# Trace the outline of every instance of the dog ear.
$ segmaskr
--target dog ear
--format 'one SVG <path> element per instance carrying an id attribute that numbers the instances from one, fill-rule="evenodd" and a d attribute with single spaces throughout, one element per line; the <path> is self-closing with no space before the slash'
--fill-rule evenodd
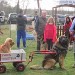
<path id="1" fill-rule="evenodd" d="M 59 37 L 59 43 L 61 41 L 63 37 L 66 37 L 63 35 Z"/>
<path id="2" fill-rule="evenodd" d="M 14 42 L 11 38 L 11 40 L 9 40 L 9 42 L 11 46 L 11 48 L 14 44 Z"/>
<path id="3" fill-rule="evenodd" d="M 4 45 L 9 47 L 10 45 L 9 41 L 6 41 L 4 44 Z"/>
<path id="4" fill-rule="evenodd" d="M 10 47 L 12 47 L 14 44 L 13 40 L 11 38 L 7 38 L 9 39 L 6 39 L 5 44 Z"/>

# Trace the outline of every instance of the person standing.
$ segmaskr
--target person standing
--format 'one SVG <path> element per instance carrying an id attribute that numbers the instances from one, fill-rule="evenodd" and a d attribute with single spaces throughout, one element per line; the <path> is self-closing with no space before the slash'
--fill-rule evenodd
<path id="1" fill-rule="evenodd" d="M 73 36 L 74 40 L 72 41 L 75 41 L 75 21 L 75 17 L 72 22 L 72 24 L 70 28 L 69 27 L 69 31 L 72 38 Z"/>
<path id="2" fill-rule="evenodd" d="M 37 40 L 37 35 L 35 30 L 35 26 L 39 16 L 38 17 L 38 13 L 35 9 L 34 14 L 34 18 L 30 20 L 35 22 L 34 23 L 33 25 L 32 23 L 32 26 L 34 30 L 33 31 L 33 35 L 35 36 L 35 40 Z"/>
<path id="3" fill-rule="evenodd" d="M 26 30 L 25 32 L 27 20 L 25 16 L 23 16 L 23 10 L 21 10 L 20 9 L 19 14 L 17 18 L 17 48 L 20 48 L 20 39 L 22 38 L 23 43 L 23 47 L 26 48 Z"/>
<path id="4" fill-rule="evenodd" d="M 44 31 L 44 30 L 46 23 L 46 11 L 42 11 L 41 14 L 40 18 L 39 16 L 36 22 L 35 29 L 37 36 L 37 49 L 39 52 L 41 44 L 41 39 L 43 39 Z"/>
<path id="5" fill-rule="evenodd" d="M 48 50 L 51 50 L 54 42 L 56 41 L 57 36 L 57 32 L 56 25 L 55 25 L 53 17 L 49 17 L 46 24 L 44 31 L 44 42 L 46 42 L 48 46 Z"/>
<path id="6" fill-rule="evenodd" d="M 34 21 L 34 25 L 36 25 L 36 22 L 38 18 L 38 12 L 36 10 L 34 13 L 34 18 L 31 20 Z"/>
<path id="7" fill-rule="evenodd" d="M 72 22 L 72 24 L 69 30 L 71 36 L 74 38 L 73 43 L 73 47 L 74 53 L 73 51 L 74 55 L 74 63 L 73 68 L 75 68 L 75 17 Z"/>
<path id="8" fill-rule="evenodd" d="M 72 23 L 72 21 L 70 17 L 68 16 L 67 15 L 64 26 L 65 37 L 66 35 L 69 40 L 70 38 L 70 36 L 69 29 Z"/>

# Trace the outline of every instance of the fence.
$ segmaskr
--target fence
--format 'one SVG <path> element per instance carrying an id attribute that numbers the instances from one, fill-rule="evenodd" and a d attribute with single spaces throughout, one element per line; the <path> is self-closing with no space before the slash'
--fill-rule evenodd
<path id="1" fill-rule="evenodd" d="M 63 25 L 59 25 L 58 27 L 57 25 L 57 37 L 62 36 L 60 35 L 64 35 L 64 26 Z M 13 28 L 17 28 L 13 26 L 16 26 L 14 25 L 0 25 L 0 30 L 1 28 L 0 32 L 1 30 L 4 31 L 3 29 L 6 29 L 7 27 L 8 31 L 9 31 L 13 29 Z M 10 28 L 11 28 L 11 29 L 10 30 Z"/>
<path id="2" fill-rule="evenodd" d="M 58 27 L 57 25 L 57 37 L 62 36 L 60 35 L 64 35 L 64 26 L 63 25 L 59 25 Z"/>

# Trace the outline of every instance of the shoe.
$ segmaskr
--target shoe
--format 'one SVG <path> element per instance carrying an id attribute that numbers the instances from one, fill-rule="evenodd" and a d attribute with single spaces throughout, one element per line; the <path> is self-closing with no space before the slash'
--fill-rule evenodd
<path id="1" fill-rule="evenodd" d="M 25 49 L 26 49 L 26 47 L 22 48 Z"/>
<path id="2" fill-rule="evenodd" d="M 19 50 L 22 48 L 17 48 Z"/>

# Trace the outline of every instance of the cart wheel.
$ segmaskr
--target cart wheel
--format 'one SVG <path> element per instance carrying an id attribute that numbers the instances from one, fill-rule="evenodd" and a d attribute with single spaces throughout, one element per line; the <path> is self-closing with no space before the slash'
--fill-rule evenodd
<path id="1" fill-rule="evenodd" d="M 24 64 L 20 63 L 16 65 L 16 70 L 21 72 L 24 71 L 25 67 Z"/>
<path id="2" fill-rule="evenodd" d="M 6 71 L 6 66 L 4 65 L 0 65 L 0 73 L 5 73 Z"/>
<path id="3" fill-rule="evenodd" d="M 18 63 L 19 65 L 19 62 L 18 62 L 13 62 L 13 66 L 16 67 Z"/>

